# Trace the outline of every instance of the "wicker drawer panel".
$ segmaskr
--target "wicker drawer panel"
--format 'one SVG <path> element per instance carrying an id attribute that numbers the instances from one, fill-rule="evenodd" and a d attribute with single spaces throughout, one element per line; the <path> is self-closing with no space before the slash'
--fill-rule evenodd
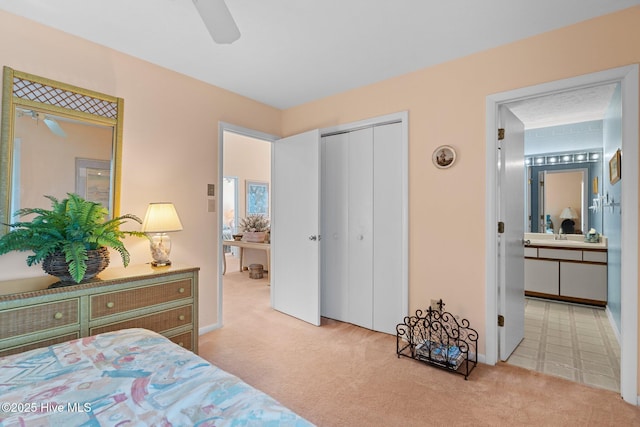
<path id="1" fill-rule="evenodd" d="M 73 333 L 53 338 L 40 341 L 34 342 L 2 351 L 0 351 L 0 357 L 4 357 L 9 355 L 18 353 L 30 350 L 37 348 L 45 347 L 56 344 L 79 338 L 79 333 Z"/>
<path id="2" fill-rule="evenodd" d="M 192 335 L 192 331 L 191 331 L 177 335 L 169 337 L 168 338 L 173 342 L 188 350 L 193 350 Z"/>
<path id="3" fill-rule="evenodd" d="M 190 278 L 182 280 L 155 285 L 103 294 L 99 294 L 91 297 L 90 302 L 90 315 L 91 319 L 96 319 L 107 316 L 154 305 L 192 297 L 192 282 Z"/>
<path id="4" fill-rule="evenodd" d="M 68 300 L 29 306 L 22 308 L 5 310 L 0 312 L 0 339 L 8 338 L 17 336 L 79 323 L 79 302 L 77 298 Z"/>
<path id="5" fill-rule="evenodd" d="M 193 305 L 188 305 L 146 316 L 138 317 L 127 320 L 99 327 L 90 328 L 90 335 L 92 335 L 117 330 L 131 328 L 145 328 L 159 333 L 174 328 L 192 324 Z"/>

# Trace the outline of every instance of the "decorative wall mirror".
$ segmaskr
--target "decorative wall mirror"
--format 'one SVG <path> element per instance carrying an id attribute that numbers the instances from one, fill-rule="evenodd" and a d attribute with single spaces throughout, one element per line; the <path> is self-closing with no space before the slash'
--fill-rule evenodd
<path id="1" fill-rule="evenodd" d="M 42 196 L 49 195 L 62 199 L 69 193 L 76 193 L 89 200 L 100 202 L 109 210 L 110 216 L 117 216 L 119 212 L 119 199 L 122 137 L 123 99 L 85 89 L 4 67 L 2 110 L 2 126 L 0 138 L 0 223 L 14 222 L 18 219 L 11 216 L 22 207 L 50 207 L 49 200 Z M 0 236 L 8 230 L 3 224 L 0 228 Z"/>

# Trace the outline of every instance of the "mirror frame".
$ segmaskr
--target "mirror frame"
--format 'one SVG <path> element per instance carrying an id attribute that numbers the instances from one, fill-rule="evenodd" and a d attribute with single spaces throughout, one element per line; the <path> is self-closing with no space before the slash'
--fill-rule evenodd
<path id="1" fill-rule="evenodd" d="M 92 124 L 97 124 L 113 128 L 111 162 L 111 195 L 112 217 L 118 216 L 120 207 L 121 168 L 122 146 L 122 132 L 124 100 L 120 98 L 23 72 L 4 66 L 3 71 L 3 87 L 0 144 L 0 236 L 8 231 L 7 223 L 11 223 L 11 194 L 13 162 L 14 126 L 16 106 L 39 111 Z"/>

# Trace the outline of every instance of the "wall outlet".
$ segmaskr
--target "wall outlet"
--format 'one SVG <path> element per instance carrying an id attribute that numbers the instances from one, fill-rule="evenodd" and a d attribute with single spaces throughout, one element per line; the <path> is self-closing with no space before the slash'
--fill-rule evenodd
<path id="1" fill-rule="evenodd" d="M 431 309 L 435 311 L 439 311 L 440 309 L 439 304 L 439 300 L 433 299 L 431 299 L 431 301 L 430 305 Z"/>

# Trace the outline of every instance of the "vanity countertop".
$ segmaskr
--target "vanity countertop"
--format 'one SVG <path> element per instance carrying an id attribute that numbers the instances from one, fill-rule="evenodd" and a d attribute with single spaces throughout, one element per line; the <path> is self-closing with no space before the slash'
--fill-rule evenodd
<path id="1" fill-rule="evenodd" d="M 567 240 L 556 240 L 554 234 L 536 233 L 525 233 L 524 238 L 525 242 L 530 242 L 525 244 L 525 246 L 538 246 L 564 248 L 597 249 L 607 249 L 607 238 L 604 236 L 600 236 L 600 241 L 597 243 L 589 243 L 584 241 L 584 235 L 563 235 Z"/>

